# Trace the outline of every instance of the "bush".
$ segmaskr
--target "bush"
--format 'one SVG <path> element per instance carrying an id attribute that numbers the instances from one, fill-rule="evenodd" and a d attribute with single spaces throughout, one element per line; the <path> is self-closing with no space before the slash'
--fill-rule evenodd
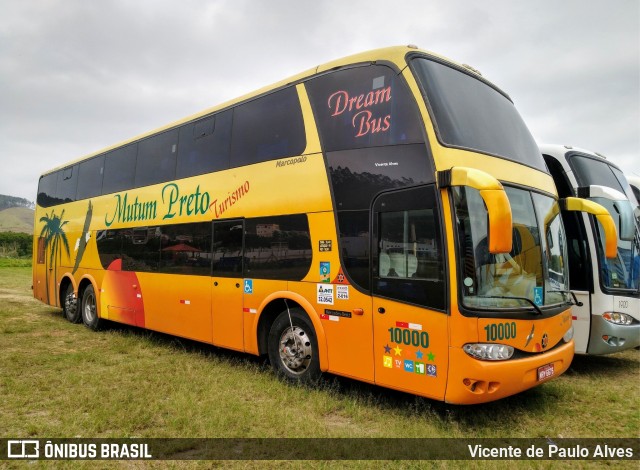
<path id="1" fill-rule="evenodd" d="M 32 235 L 23 233 L 5 232 L 0 232 L 0 258 L 32 258 L 32 253 L 33 239 Z"/>

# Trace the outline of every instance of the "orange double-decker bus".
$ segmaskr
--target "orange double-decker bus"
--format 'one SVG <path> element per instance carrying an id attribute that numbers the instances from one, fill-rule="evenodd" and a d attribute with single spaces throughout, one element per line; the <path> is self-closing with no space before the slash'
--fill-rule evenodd
<path id="1" fill-rule="evenodd" d="M 572 361 L 573 345 L 564 233 L 555 188 L 538 148 L 508 96 L 474 70 L 409 45 L 368 52 L 325 64 L 269 87 L 95 153 L 44 174 L 39 182 L 34 243 L 34 296 L 47 304 L 61 306 L 67 319 L 97 330 L 107 321 L 120 322 L 257 355 L 267 355 L 276 371 L 293 381 L 314 381 L 324 371 L 452 403 L 480 403 L 511 395 L 561 375 Z M 572 197 L 573 210 L 596 210 Z"/>

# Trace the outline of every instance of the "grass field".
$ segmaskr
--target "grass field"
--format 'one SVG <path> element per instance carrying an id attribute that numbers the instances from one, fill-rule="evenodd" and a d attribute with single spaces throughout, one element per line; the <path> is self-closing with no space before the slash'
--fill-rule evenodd
<path id="1" fill-rule="evenodd" d="M 31 297 L 31 269 L 26 267 L 0 267 L 0 437 L 76 437 L 99 438 L 138 437 L 312 437 L 455 437 L 478 438 L 640 437 L 640 351 L 634 350 L 607 357 L 576 357 L 570 370 L 563 377 L 508 399 L 480 406 L 453 406 L 329 375 L 315 388 L 297 387 L 279 381 L 261 359 L 134 328 L 115 326 L 97 334 L 63 319 L 61 311 L 42 304 Z M 518 462 L 536 468 L 549 468 L 553 462 Z M 490 468 L 508 468 L 506 462 L 490 462 Z M 472 468 L 487 468 L 479 462 L 464 462 Z M 240 466 L 238 462 L 224 465 Z"/>

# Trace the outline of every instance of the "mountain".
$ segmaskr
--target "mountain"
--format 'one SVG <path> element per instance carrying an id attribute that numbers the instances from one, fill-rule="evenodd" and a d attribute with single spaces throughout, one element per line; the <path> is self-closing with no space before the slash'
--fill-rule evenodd
<path id="1" fill-rule="evenodd" d="M 0 210 L 0 232 L 9 232 L 7 231 L 33 234 L 34 217 L 34 210 L 27 207 L 13 207 Z"/>
<path id="2" fill-rule="evenodd" d="M 11 208 L 16 207 L 23 207 L 31 209 L 35 209 L 35 204 L 27 199 L 5 195 L 0 195 L 0 211 Z"/>

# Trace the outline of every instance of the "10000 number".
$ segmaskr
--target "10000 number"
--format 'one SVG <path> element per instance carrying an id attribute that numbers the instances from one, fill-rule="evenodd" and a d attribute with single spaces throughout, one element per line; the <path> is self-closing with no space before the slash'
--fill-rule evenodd
<path id="1" fill-rule="evenodd" d="M 416 347 L 429 348 L 429 336 L 427 332 L 421 331 L 398 328 L 389 328 L 388 330 L 390 334 L 390 342 L 393 342 Z"/>
<path id="2" fill-rule="evenodd" d="M 486 334 L 486 341 L 506 340 L 516 338 L 516 322 L 511 322 L 509 323 L 501 323 L 488 325 L 484 327 Z"/>

